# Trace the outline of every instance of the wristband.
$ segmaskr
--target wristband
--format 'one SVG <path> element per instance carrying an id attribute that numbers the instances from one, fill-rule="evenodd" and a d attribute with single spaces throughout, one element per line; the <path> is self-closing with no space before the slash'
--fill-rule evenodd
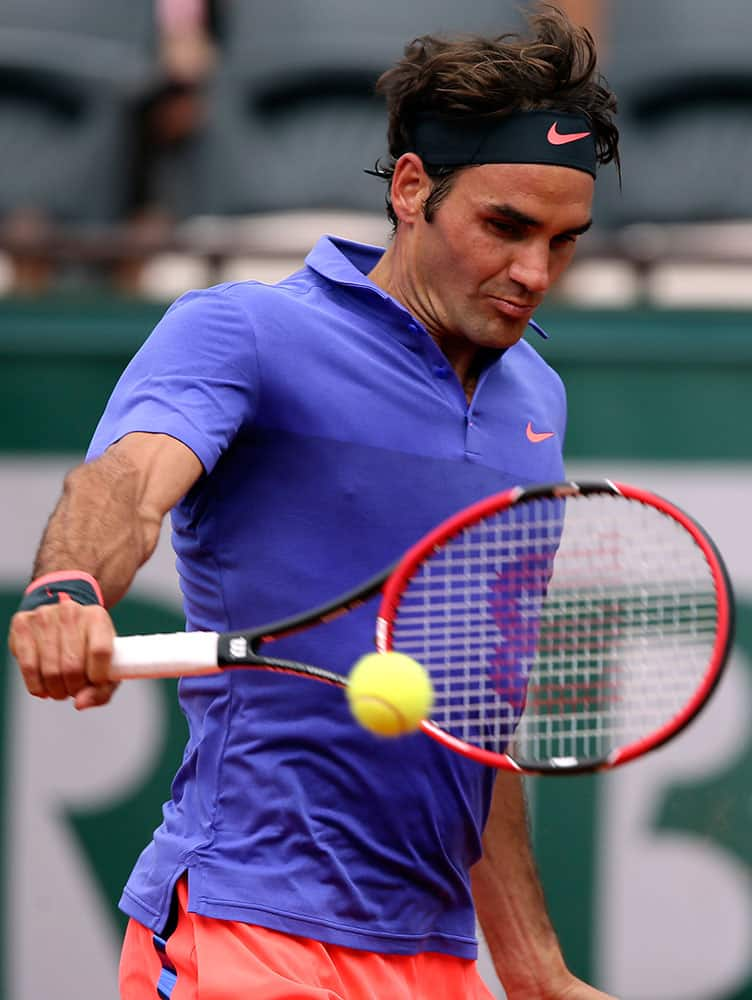
<path id="1" fill-rule="evenodd" d="M 82 605 L 104 604 L 102 593 L 97 580 L 89 574 L 82 571 L 72 570 L 49 573 L 38 577 L 27 586 L 18 611 L 28 611 L 43 605 L 59 603 L 68 599 Z"/>

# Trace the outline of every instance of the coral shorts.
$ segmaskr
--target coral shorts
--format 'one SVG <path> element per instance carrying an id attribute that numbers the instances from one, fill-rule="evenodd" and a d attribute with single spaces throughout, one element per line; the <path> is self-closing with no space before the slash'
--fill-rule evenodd
<path id="1" fill-rule="evenodd" d="M 493 996 L 481 980 L 476 962 L 429 951 L 415 956 L 386 955 L 328 944 L 234 921 L 217 920 L 188 912 L 185 878 L 177 885 L 177 915 L 173 932 L 164 940 L 133 919 L 128 924 L 122 952 L 120 968 L 120 1000 L 311 1000 L 493 1000 Z"/>

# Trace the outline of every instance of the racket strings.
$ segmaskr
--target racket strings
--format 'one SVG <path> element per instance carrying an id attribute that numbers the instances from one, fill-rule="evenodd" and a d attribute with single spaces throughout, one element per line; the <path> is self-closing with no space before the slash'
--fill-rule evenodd
<path id="1" fill-rule="evenodd" d="M 472 525 L 435 550 L 418 568 L 402 595 L 393 624 L 393 648 L 419 660 L 430 673 L 436 696 L 431 720 L 460 739 L 498 753 L 507 752 L 520 762 L 601 758 L 662 728 L 687 706 L 707 672 L 716 635 L 717 597 L 705 555 L 684 526 L 656 508 L 615 495 L 598 494 L 564 499 L 541 498 L 508 508 Z"/>

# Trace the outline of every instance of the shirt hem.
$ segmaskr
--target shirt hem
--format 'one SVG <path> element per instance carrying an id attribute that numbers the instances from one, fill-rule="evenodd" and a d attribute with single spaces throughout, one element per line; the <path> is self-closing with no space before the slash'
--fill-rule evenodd
<path id="1" fill-rule="evenodd" d="M 434 932 L 423 934 L 408 934 L 386 930 L 362 929 L 257 905 L 213 898 L 191 891 L 189 876 L 189 910 L 209 918 L 240 921 L 279 932 L 307 938 L 338 946 L 387 954 L 414 955 L 425 952 L 435 952 L 452 955 L 461 959 L 477 960 L 478 948 L 476 939 Z M 162 915 L 125 887 L 118 906 L 126 914 L 152 930 L 159 931 L 164 922 Z"/>

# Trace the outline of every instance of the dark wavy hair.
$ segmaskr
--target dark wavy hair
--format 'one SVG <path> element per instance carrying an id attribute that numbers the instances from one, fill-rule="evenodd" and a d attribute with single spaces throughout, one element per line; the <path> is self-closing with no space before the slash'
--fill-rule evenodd
<path id="1" fill-rule="evenodd" d="M 618 131 L 613 119 L 617 109 L 616 98 L 597 69 L 597 55 L 593 37 L 586 28 L 577 26 L 557 7 L 545 5 L 528 17 L 528 35 L 506 34 L 490 38 L 474 35 L 450 37 L 423 35 L 407 44 L 403 57 L 377 80 L 376 91 L 387 99 L 389 160 L 377 162 L 375 172 L 389 183 L 386 196 L 387 213 L 393 225 L 397 223 L 390 196 L 391 180 L 396 160 L 409 149 L 418 112 L 430 111 L 445 117 L 501 118 L 519 110 L 552 110 L 582 114 L 591 122 L 599 165 L 614 161 L 619 170 Z M 457 172 L 469 168 L 424 166 L 435 183 L 423 209 L 429 222 L 440 201 L 445 197 Z"/>

